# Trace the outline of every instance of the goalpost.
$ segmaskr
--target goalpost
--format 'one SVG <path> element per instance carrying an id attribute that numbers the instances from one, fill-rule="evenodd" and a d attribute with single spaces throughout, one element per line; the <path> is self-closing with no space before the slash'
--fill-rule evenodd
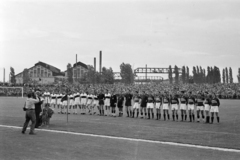
<path id="1" fill-rule="evenodd" d="M 21 96 L 23 99 L 24 90 L 23 92 L 23 87 L 6 87 L 0 86 L 1 91 L 2 90 L 6 89 L 7 90 L 20 89 L 21 91 Z M 17 96 L 18 98 L 18 95 Z"/>

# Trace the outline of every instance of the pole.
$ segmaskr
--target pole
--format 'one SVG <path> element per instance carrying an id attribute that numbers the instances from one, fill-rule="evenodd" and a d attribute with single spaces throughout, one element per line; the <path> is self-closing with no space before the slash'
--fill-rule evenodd
<path id="1" fill-rule="evenodd" d="M 75 64 L 76 70 L 75 69 L 76 74 L 76 81 L 78 77 L 77 72 L 77 53 L 76 55 L 76 66 Z"/>
<path id="2" fill-rule="evenodd" d="M 145 77 L 147 83 L 147 63 L 146 65 L 146 68 Z"/>
<path id="3" fill-rule="evenodd" d="M 69 101 L 68 92 L 67 94 L 67 124 L 68 122 L 68 113 Z"/>
<path id="4" fill-rule="evenodd" d="M 5 68 L 3 68 L 3 83 L 5 83 Z"/>
<path id="5" fill-rule="evenodd" d="M 94 57 L 94 70 L 96 73 L 96 57 Z"/>
<path id="6" fill-rule="evenodd" d="M 99 72 L 101 75 L 102 69 L 102 51 L 100 51 L 99 60 Z"/>

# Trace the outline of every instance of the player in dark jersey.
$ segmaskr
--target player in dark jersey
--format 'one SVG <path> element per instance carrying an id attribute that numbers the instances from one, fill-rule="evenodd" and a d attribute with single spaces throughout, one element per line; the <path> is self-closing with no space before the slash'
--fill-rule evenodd
<path id="1" fill-rule="evenodd" d="M 180 103 L 181 117 L 183 122 L 185 120 L 186 122 L 187 116 L 187 111 L 186 113 L 187 105 L 187 98 L 185 94 L 184 95 L 184 91 L 180 92 L 182 93 L 180 97 Z"/>
<path id="2" fill-rule="evenodd" d="M 215 122 L 214 121 L 214 112 L 217 118 L 217 122 L 219 123 L 220 122 L 219 113 L 218 115 L 219 111 L 220 101 L 219 100 L 214 93 L 213 95 L 212 93 L 211 106 L 211 111 L 210 109 L 211 115 L 211 123 Z"/>
<path id="3" fill-rule="evenodd" d="M 100 115 L 100 116 L 104 116 L 104 106 L 105 94 L 104 96 L 102 89 L 98 95 L 99 105 L 100 111 L 99 109 Z"/>
<path id="4" fill-rule="evenodd" d="M 178 112 L 179 104 L 178 95 L 176 94 L 172 94 L 172 96 L 170 100 L 172 112 L 172 117 L 174 122 L 175 121 L 175 117 L 176 115 L 176 120 L 178 120 Z"/>
<path id="5" fill-rule="evenodd" d="M 112 109 L 112 115 L 110 116 L 116 117 L 116 109 L 115 111 L 117 101 L 117 97 L 115 93 L 116 92 L 112 92 L 111 94 L 110 101 L 110 105 Z"/>
<path id="6" fill-rule="evenodd" d="M 148 114 L 148 118 L 149 120 L 152 114 L 152 119 L 154 119 L 154 114 L 153 110 L 154 106 L 154 97 L 151 93 L 151 92 L 152 91 L 148 92 L 147 99 L 147 106 Z"/>
<path id="7" fill-rule="evenodd" d="M 133 95 L 131 94 L 129 90 L 128 90 L 126 94 L 125 95 L 125 104 L 127 115 L 127 117 L 132 117 L 132 113 L 131 109 L 132 105 L 132 99 Z"/>
<path id="8" fill-rule="evenodd" d="M 195 105 L 195 99 L 193 95 L 192 96 L 192 92 L 189 92 L 188 102 L 186 103 L 188 103 L 188 107 L 189 115 L 190 122 L 194 122 L 195 120 L 194 107 L 195 109 L 194 103 Z"/>
<path id="9" fill-rule="evenodd" d="M 204 123 L 210 123 L 210 115 L 209 115 L 211 103 L 210 94 L 209 96 L 208 92 L 205 92 L 205 96 L 204 107 L 206 118 L 206 122 Z"/>
<path id="10" fill-rule="evenodd" d="M 147 94 L 146 96 L 145 91 L 142 91 L 141 100 L 140 110 L 141 112 L 141 118 L 143 118 L 144 114 L 143 116 L 143 112 L 144 110 L 145 117 L 146 119 L 147 115 L 146 107 L 147 105 Z"/>
<path id="11" fill-rule="evenodd" d="M 123 91 L 119 92 L 119 94 L 117 96 L 117 104 L 119 111 L 119 117 L 122 117 L 123 115 L 123 108 L 124 96 L 122 92 Z"/>
<path id="12" fill-rule="evenodd" d="M 170 102 L 170 98 L 167 92 L 166 91 L 163 97 L 163 115 L 165 121 L 166 119 L 166 115 L 169 121 L 170 118 L 169 112 Z"/>
<path id="13" fill-rule="evenodd" d="M 199 92 L 197 96 L 196 103 L 197 109 L 196 107 L 197 111 L 197 122 L 200 122 L 200 112 L 203 120 L 204 118 L 205 120 L 204 113 L 204 94 L 203 96 L 201 92 Z"/>
<path id="14" fill-rule="evenodd" d="M 160 120 L 161 118 L 161 112 L 162 100 L 162 96 L 160 92 L 156 92 L 158 93 L 155 93 L 154 97 L 155 101 L 155 105 L 156 111 L 157 120 Z"/>

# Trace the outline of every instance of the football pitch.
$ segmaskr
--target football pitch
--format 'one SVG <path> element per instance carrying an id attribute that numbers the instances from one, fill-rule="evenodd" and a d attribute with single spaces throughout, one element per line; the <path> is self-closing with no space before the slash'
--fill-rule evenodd
<path id="1" fill-rule="evenodd" d="M 110 160 L 114 159 L 133 160 L 163 160 L 167 159 L 172 160 L 191 160 L 214 159 L 219 160 L 223 159 L 234 160 L 240 159 L 240 100 L 221 100 L 220 113 L 220 124 L 216 123 L 216 118 L 213 124 L 183 122 L 141 119 L 121 117 L 109 117 L 85 115 L 69 115 L 69 119 L 68 124 L 66 115 L 55 113 L 52 118 L 49 127 L 36 130 L 37 135 L 28 135 L 28 129 L 26 134 L 21 134 L 21 128 L 24 122 L 25 113 L 22 109 L 24 102 L 24 98 L 8 98 L 0 97 L 0 159 L 7 160 L 18 159 L 22 160 L 49 159 L 54 159 L 63 160 L 67 159 L 98 160 Z"/>

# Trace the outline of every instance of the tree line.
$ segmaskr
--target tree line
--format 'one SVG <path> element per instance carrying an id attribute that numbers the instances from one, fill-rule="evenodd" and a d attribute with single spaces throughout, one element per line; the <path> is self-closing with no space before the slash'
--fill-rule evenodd
<path id="1" fill-rule="evenodd" d="M 192 75 L 190 75 L 188 66 L 182 66 L 180 69 L 179 67 L 175 65 L 174 68 L 170 65 L 168 70 L 169 72 L 168 73 L 169 83 L 173 84 L 174 83 L 178 84 L 179 83 L 195 83 L 199 84 L 204 83 L 211 83 L 209 84 L 218 83 L 233 83 L 232 67 L 231 69 L 231 67 L 227 68 L 228 67 L 222 69 L 222 74 L 220 73 L 220 69 L 216 66 L 210 67 L 212 66 L 208 66 L 206 71 L 203 67 L 199 66 L 193 66 L 192 73 Z M 95 71 L 93 66 L 89 65 L 88 67 L 88 71 L 84 73 L 84 74 L 81 78 L 77 80 L 80 83 L 86 83 L 99 84 L 103 83 L 112 84 L 115 82 L 114 77 L 114 73 L 112 67 L 108 68 L 104 67 L 102 69 L 102 73 Z M 120 70 L 121 82 L 127 84 L 131 84 L 134 82 L 134 78 L 135 76 L 131 65 L 127 63 L 122 63 L 120 66 Z M 68 63 L 67 66 L 67 80 L 69 83 L 73 83 L 73 69 L 70 63 Z M 23 72 L 23 84 L 28 83 L 32 80 L 31 79 L 28 74 L 28 69 L 24 69 Z M 15 85 L 16 81 L 15 72 L 13 67 L 10 67 L 10 82 Z M 238 76 L 237 74 L 238 83 L 240 83 L 240 68 L 238 68 Z M 175 75 L 175 77 L 172 76 Z"/>
<path id="2" fill-rule="evenodd" d="M 229 70 L 227 67 L 223 69 L 222 74 L 222 82 L 221 80 L 221 76 L 220 69 L 216 66 L 210 67 L 212 66 L 208 66 L 206 70 L 200 66 L 193 66 L 192 73 L 192 75 L 189 74 L 189 68 L 188 66 L 184 66 L 181 68 L 182 74 L 183 75 L 179 76 L 179 69 L 175 64 L 175 67 L 173 69 L 170 64 L 169 69 L 169 73 L 168 78 L 169 76 L 169 81 L 172 85 L 173 81 L 173 79 L 176 84 L 180 82 L 180 81 L 183 83 L 198 83 L 196 84 L 207 83 L 211 84 L 218 83 L 233 83 L 232 69 L 230 66 Z M 239 67 L 238 74 L 238 81 L 240 84 L 240 69 Z M 173 78 L 173 74 L 175 74 L 174 80 Z"/>

